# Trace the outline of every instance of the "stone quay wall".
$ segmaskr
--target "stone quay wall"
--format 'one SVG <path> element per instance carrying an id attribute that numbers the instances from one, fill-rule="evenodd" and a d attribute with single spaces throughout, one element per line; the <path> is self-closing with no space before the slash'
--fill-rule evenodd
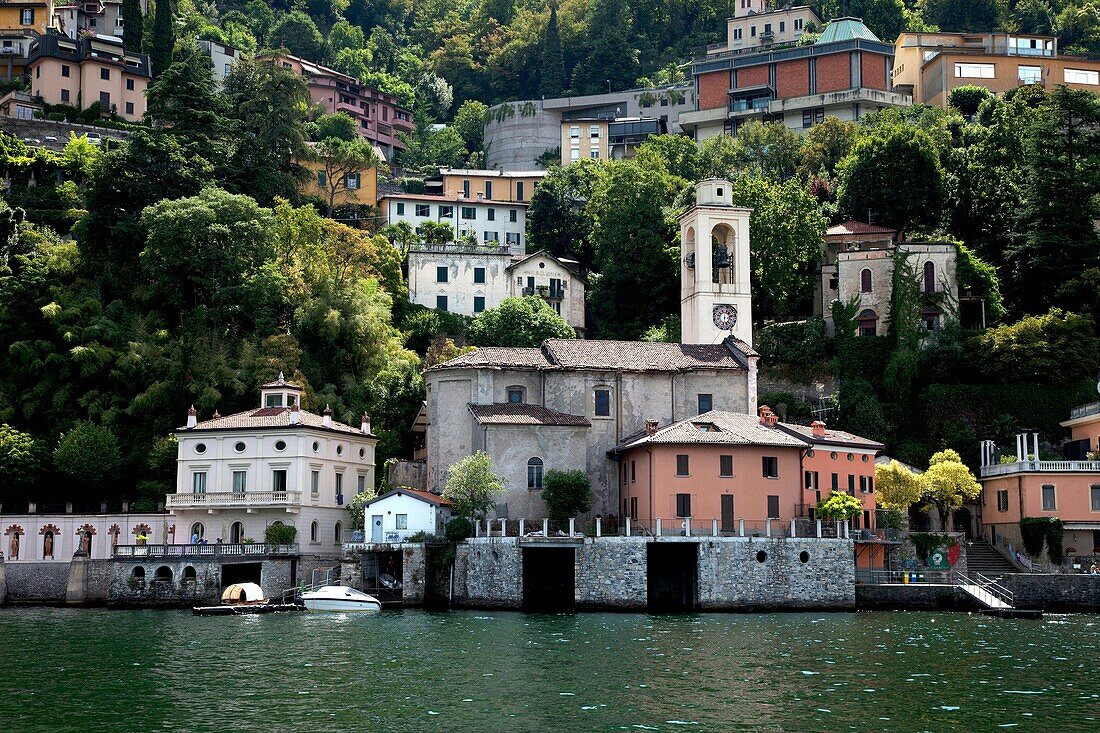
<path id="1" fill-rule="evenodd" d="M 456 605 L 495 608 L 518 608 L 522 606 L 522 552 L 517 538 L 495 538 L 490 542 L 469 542 L 458 545 L 456 551 L 452 602 Z"/>
<path id="2" fill-rule="evenodd" d="M 588 538 L 575 551 L 575 597 L 578 608 L 613 608 L 621 610 L 644 610 L 647 604 L 647 564 L 646 553 L 647 539 L 640 537 L 609 537 L 600 539 Z"/>
<path id="3" fill-rule="evenodd" d="M 47 562 L 11 562 L 3 564 L 6 582 L 6 604 L 39 604 L 64 603 L 69 574 L 69 563 Z"/>
<path id="4" fill-rule="evenodd" d="M 1100 575 L 1064 574 L 1045 575 L 1018 573 L 1003 575 L 1002 584 L 1014 594 L 1014 605 L 1019 608 L 1036 608 L 1052 612 L 1100 612 Z"/>

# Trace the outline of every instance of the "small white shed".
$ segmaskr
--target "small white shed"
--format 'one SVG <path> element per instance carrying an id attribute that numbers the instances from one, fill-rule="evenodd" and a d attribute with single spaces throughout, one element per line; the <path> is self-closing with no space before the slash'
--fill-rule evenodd
<path id="1" fill-rule="evenodd" d="M 451 517 L 451 502 L 434 493 L 407 488 L 398 488 L 376 498 L 365 505 L 366 541 L 375 543 L 403 541 L 410 536 L 422 532 L 439 535 L 443 534 L 445 524 Z"/>

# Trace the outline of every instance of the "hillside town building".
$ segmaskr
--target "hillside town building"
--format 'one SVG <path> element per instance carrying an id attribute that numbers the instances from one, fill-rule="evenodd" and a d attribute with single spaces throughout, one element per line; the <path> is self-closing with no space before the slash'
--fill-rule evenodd
<path id="1" fill-rule="evenodd" d="M 75 40 L 81 35 L 109 35 L 122 38 L 124 30 L 124 21 L 122 9 L 122 0 L 92 0 L 88 2 L 58 2 L 55 12 L 59 20 L 59 26 L 69 38 Z M 138 0 L 143 17 L 148 11 L 148 0 Z M 141 49 L 129 49 L 136 52 Z"/>
<path id="2" fill-rule="evenodd" d="M 26 1 L 0 3 L 0 68 L 3 72 L 3 78 L 8 81 L 14 80 L 24 74 L 29 60 L 32 42 L 47 33 L 47 29 L 58 29 L 60 25 L 59 11 L 55 5 L 54 0 L 24 0 Z"/>
<path id="3" fill-rule="evenodd" d="M 448 198 L 458 197 L 499 202 L 529 203 L 536 186 L 546 175 L 546 171 L 470 169 L 442 168 L 438 176 L 426 180 L 427 193 L 438 194 Z"/>
<path id="4" fill-rule="evenodd" d="M 108 35 L 92 35 L 71 39 L 60 35 L 48 34 L 31 41 L 27 69 L 33 94 L 42 98 L 46 103 L 71 105 L 83 109 L 98 102 L 104 115 L 116 114 L 129 121 L 139 122 L 146 112 L 146 88 L 151 78 L 151 70 L 148 55 L 126 51 L 121 38 Z"/>
<path id="5" fill-rule="evenodd" d="M 496 508 L 497 517 L 536 517 L 546 515 L 540 496 L 545 470 L 583 470 L 589 477 L 595 497 L 594 514 L 619 514 L 619 467 L 609 453 L 652 420 L 665 425 L 711 410 L 756 413 L 756 352 L 751 349 L 751 297 L 748 290 L 749 211 L 729 204 L 729 181 L 709 180 L 697 184 L 696 205 L 681 218 L 684 241 L 712 242 L 683 256 L 683 344 L 550 339 L 538 348 L 481 348 L 427 370 L 427 489 L 442 489 L 448 466 L 480 449 L 489 453 L 507 488 Z"/>
<path id="6" fill-rule="evenodd" d="M 213 76 L 219 88 L 224 85 L 226 77 L 231 73 L 232 69 L 242 58 L 242 52 L 235 48 L 214 40 L 204 39 L 198 39 L 197 44 L 204 54 L 210 57 Z"/>
<path id="7" fill-rule="evenodd" d="M 1057 38 L 1053 36 L 995 33 L 932 33 L 901 33 L 895 43 L 894 87 L 897 91 L 912 95 L 914 103 L 948 108 L 952 90 L 960 86 L 975 85 L 987 88 L 998 96 L 1024 85 L 1040 85 L 1049 91 L 1060 85 L 1096 92 L 1100 90 L 1100 60 L 1059 54 Z"/>
<path id="8" fill-rule="evenodd" d="M 681 114 L 679 121 L 684 131 L 700 141 L 722 134 L 734 134 L 746 121 L 781 122 L 796 130 L 806 130 L 830 116 L 843 120 L 854 120 L 879 109 L 911 106 L 913 97 L 895 90 L 891 82 L 895 47 L 882 41 L 857 18 L 840 18 L 832 21 L 812 45 L 733 47 L 734 39 L 727 39 L 727 50 L 714 49 L 691 64 L 696 93 L 695 110 Z"/>
<path id="9" fill-rule="evenodd" d="M 352 530 L 346 506 L 355 495 L 374 485 L 376 436 L 371 433 L 370 419 L 364 415 L 359 428 L 334 421 L 328 407 L 321 416 L 301 409 L 302 387 L 281 377 L 261 387 L 259 408 L 227 416 L 216 415 L 199 423 L 192 408 L 186 424 L 176 431 L 179 455 L 176 492 L 166 498 L 180 541 L 237 544 L 262 541 L 269 525 L 278 522 L 295 528 L 297 545 L 310 554 L 337 554 Z"/>
<path id="10" fill-rule="evenodd" d="M 821 20 L 809 5 L 788 5 L 770 9 L 768 5 L 776 5 L 768 0 L 736 0 L 734 16 L 727 20 L 727 37 L 725 41 L 708 46 L 708 54 L 759 48 L 777 44 L 784 44 L 798 41 L 806 32 L 817 32 L 821 26 Z"/>
<path id="11" fill-rule="evenodd" d="M 566 166 L 585 158 L 596 160 L 620 160 L 632 158 L 640 146 L 653 135 L 665 134 L 667 130 L 666 124 L 655 118 L 619 118 L 610 120 L 590 117 L 562 121 L 561 138 L 561 165 Z"/>
<path id="12" fill-rule="evenodd" d="M 383 195 L 378 202 L 383 220 L 387 224 L 406 222 L 420 234 L 424 232 L 423 226 L 427 221 L 450 225 L 452 238 L 471 237 L 477 242 L 492 246 L 498 244 L 509 248 L 513 252 L 522 252 L 525 245 L 527 203 L 520 202 L 500 202 L 487 199 L 480 193 L 474 193 L 474 197 L 456 196 L 437 196 L 399 193 Z"/>

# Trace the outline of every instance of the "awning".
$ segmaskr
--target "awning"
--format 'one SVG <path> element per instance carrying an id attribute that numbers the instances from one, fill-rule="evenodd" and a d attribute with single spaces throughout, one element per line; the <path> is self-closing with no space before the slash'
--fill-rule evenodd
<path id="1" fill-rule="evenodd" d="M 1071 522 L 1063 523 L 1063 530 L 1080 531 L 1085 531 L 1100 530 L 1100 521 L 1095 522 Z"/>

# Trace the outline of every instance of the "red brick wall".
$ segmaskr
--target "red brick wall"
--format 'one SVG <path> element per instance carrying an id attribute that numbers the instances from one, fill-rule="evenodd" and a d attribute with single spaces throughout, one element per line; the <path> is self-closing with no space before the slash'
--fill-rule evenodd
<path id="1" fill-rule="evenodd" d="M 742 88 L 760 86 L 768 84 L 769 80 L 769 73 L 767 64 L 739 69 L 737 72 L 737 87 Z"/>
<path id="2" fill-rule="evenodd" d="M 700 110 L 726 107 L 728 103 L 728 93 L 730 86 L 730 75 L 728 71 L 715 71 L 697 76 L 698 94 L 698 106 Z"/>
<path id="3" fill-rule="evenodd" d="M 863 51 L 861 62 L 862 86 L 867 87 L 884 90 L 890 89 L 886 77 L 886 68 L 885 57 L 880 54 Z"/>
<path id="4" fill-rule="evenodd" d="M 845 90 L 851 88 L 850 57 L 849 51 L 819 57 L 817 61 L 817 93 L 824 93 Z"/>
<path id="5" fill-rule="evenodd" d="M 799 59 L 776 64 L 776 98 L 783 99 L 809 95 L 809 59 Z"/>

